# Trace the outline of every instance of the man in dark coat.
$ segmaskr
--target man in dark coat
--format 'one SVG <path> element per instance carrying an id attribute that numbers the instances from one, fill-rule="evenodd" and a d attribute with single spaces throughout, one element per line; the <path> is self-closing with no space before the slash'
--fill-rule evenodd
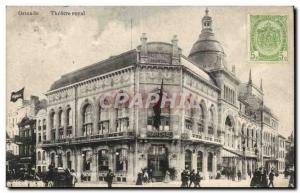
<path id="1" fill-rule="evenodd" d="M 195 186 L 195 172 L 193 169 L 190 173 L 189 177 L 190 179 L 189 187 L 191 187 L 191 186 L 193 182 Z"/>
<path id="2" fill-rule="evenodd" d="M 267 173 L 266 169 L 264 169 L 262 174 L 261 177 L 261 187 L 268 187 Z"/>
<path id="3" fill-rule="evenodd" d="M 269 182 L 268 186 L 271 187 L 271 184 L 273 188 L 274 186 L 273 182 L 274 178 L 274 172 L 272 169 L 271 172 L 269 174 Z"/>
<path id="4" fill-rule="evenodd" d="M 237 173 L 238 179 L 239 182 L 241 179 L 241 171 L 239 169 Z"/>
<path id="5" fill-rule="evenodd" d="M 194 187 L 201 187 L 200 184 L 200 180 L 201 182 L 202 178 L 199 171 L 197 171 L 196 175 L 195 173 L 195 178 Z"/>
<path id="6" fill-rule="evenodd" d="M 110 169 L 109 169 L 107 174 L 106 177 L 106 181 L 108 185 L 108 188 L 112 188 L 112 184 L 114 176 L 114 175 Z"/>

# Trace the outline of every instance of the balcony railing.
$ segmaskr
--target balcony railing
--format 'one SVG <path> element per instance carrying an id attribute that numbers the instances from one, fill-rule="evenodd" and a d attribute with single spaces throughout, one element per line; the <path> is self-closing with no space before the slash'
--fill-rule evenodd
<path id="1" fill-rule="evenodd" d="M 160 138 L 172 138 L 173 136 L 173 132 L 171 131 L 148 131 L 146 134 L 147 137 Z"/>
<path id="2" fill-rule="evenodd" d="M 203 134 L 201 133 L 182 133 L 181 138 L 187 140 L 193 140 L 191 139 L 201 140 L 205 142 L 205 141 L 209 141 L 215 143 L 221 143 L 221 140 L 219 138 L 215 138 L 211 136 L 204 136 L 204 132 Z"/>
<path id="3" fill-rule="evenodd" d="M 43 141 L 43 144 L 47 145 L 51 144 L 64 143 L 76 143 L 81 142 L 92 141 L 100 139 L 111 139 L 127 137 L 132 137 L 134 136 L 134 132 L 113 132 L 115 133 L 103 134 L 92 135 L 86 136 L 82 136 L 74 138 L 64 138 L 60 139 L 52 140 Z"/>

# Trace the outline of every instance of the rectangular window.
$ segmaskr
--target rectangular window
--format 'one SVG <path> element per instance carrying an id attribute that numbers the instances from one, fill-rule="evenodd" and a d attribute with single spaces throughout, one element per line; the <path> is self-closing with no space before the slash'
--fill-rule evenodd
<path id="1" fill-rule="evenodd" d="M 67 129 L 67 133 L 66 133 L 68 138 L 72 137 L 72 126 L 68 126 Z"/>
<path id="2" fill-rule="evenodd" d="M 61 128 L 59 130 L 59 139 L 63 139 L 64 137 L 64 130 L 65 129 Z"/>
<path id="3" fill-rule="evenodd" d="M 203 120 L 199 122 L 198 125 L 198 131 L 199 133 L 203 133 L 204 131 L 204 121 Z"/>
<path id="4" fill-rule="evenodd" d="M 56 133 L 55 129 L 52 129 L 51 132 L 51 140 L 53 140 L 54 141 L 56 137 Z"/>
<path id="5" fill-rule="evenodd" d="M 93 124 L 91 123 L 86 123 L 85 125 L 84 123 L 83 130 L 83 136 L 86 136 L 84 137 L 89 136 L 92 134 L 92 128 Z"/>
<path id="6" fill-rule="evenodd" d="M 185 129 L 192 131 L 193 127 L 192 121 L 187 119 L 185 121 Z"/>
<path id="7" fill-rule="evenodd" d="M 109 132 L 109 121 L 107 120 L 105 121 L 100 121 L 99 126 L 98 134 L 108 134 Z"/>
<path id="8" fill-rule="evenodd" d="M 38 143 L 40 143 L 42 138 L 41 139 L 41 134 L 39 134 L 38 137 Z"/>

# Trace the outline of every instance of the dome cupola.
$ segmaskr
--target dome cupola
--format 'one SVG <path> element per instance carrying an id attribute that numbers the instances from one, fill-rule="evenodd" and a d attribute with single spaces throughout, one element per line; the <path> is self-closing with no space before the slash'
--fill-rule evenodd
<path id="1" fill-rule="evenodd" d="M 205 15 L 202 19 L 202 29 L 198 39 L 194 44 L 191 50 L 189 55 L 189 59 L 191 60 L 202 68 L 209 70 L 213 68 L 220 67 L 225 67 L 225 54 L 222 46 L 218 40 L 215 37 L 212 26 L 213 21 L 211 16 L 209 16 L 209 12 L 207 8 L 205 11 Z"/>

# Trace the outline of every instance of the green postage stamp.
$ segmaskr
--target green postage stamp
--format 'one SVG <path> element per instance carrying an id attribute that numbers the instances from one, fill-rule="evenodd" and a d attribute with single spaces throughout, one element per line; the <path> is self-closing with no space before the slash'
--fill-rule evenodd
<path id="1" fill-rule="evenodd" d="M 281 61 L 287 61 L 288 59 L 288 16 L 286 15 L 250 15 L 250 46 L 249 44 L 250 51 L 249 55 L 250 57 L 250 61 L 268 61 L 272 62 Z"/>

